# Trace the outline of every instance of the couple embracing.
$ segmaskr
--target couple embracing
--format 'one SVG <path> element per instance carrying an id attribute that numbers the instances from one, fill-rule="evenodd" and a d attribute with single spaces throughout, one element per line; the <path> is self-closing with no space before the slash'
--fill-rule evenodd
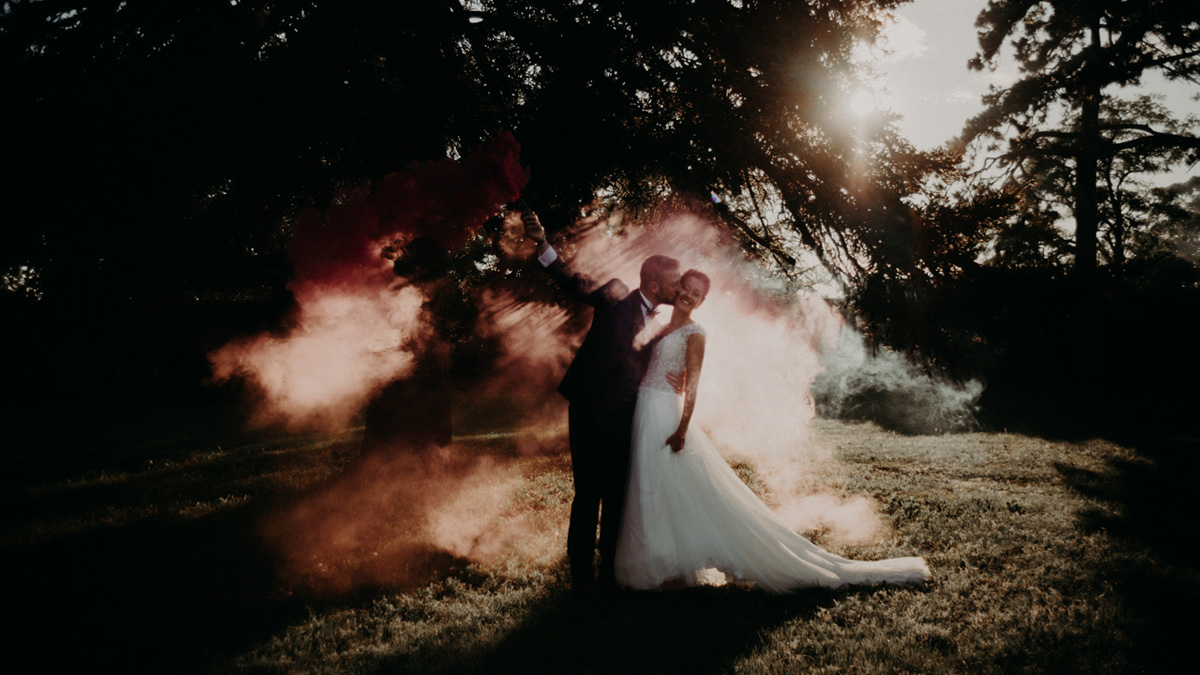
<path id="1" fill-rule="evenodd" d="M 739 479 L 703 432 L 691 425 L 705 349 L 705 329 L 691 318 L 708 293 L 710 280 L 700 271 L 681 272 L 678 260 L 653 255 L 642 264 L 639 288 L 631 291 L 617 278 L 601 284 L 574 272 L 549 244 L 537 215 L 527 211 L 523 216 L 526 236 L 538 243 L 538 261 L 562 287 L 594 308 L 591 327 L 558 388 L 569 404 L 569 438 L 575 494 L 571 510 L 567 547 L 573 590 L 582 592 L 619 586 L 643 590 L 672 585 L 697 585 L 719 574 L 729 581 L 750 583 L 776 593 L 802 588 L 889 583 L 922 583 L 930 574 L 923 558 L 913 557 L 857 562 L 827 552 L 791 530 Z M 594 569 L 596 520 L 600 519 L 600 567 L 598 579 Z M 653 318 L 658 305 L 673 306 L 665 326 Z"/>

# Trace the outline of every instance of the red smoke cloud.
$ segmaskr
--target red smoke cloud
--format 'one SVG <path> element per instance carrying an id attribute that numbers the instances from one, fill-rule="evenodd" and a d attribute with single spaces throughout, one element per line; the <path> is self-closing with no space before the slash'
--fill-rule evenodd
<path id="1" fill-rule="evenodd" d="M 295 279 L 289 286 L 298 306 L 295 327 L 284 337 L 265 334 L 230 343 L 209 355 L 216 383 L 243 376 L 264 393 L 255 421 L 263 423 L 281 421 L 292 427 L 336 428 L 349 422 L 384 385 L 406 375 L 421 344 L 428 340 L 428 318 L 423 313 L 424 296 L 417 289 L 396 280 L 392 264 L 393 252 L 421 237 L 449 255 L 458 250 L 501 205 L 516 198 L 528 179 L 528 171 L 519 165 L 519 147 L 511 134 L 504 134 L 459 161 L 449 159 L 412 166 L 383 178 L 373 189 L 361 187 L 342 192 L 324 212 L 309 211 L 295 221 L 290 253 L 295 266 Z"/>
<path id="2" fill-rule="evenodd" d="M 366 454 L 342 475 L 267 519 L 262 532 L 280 559 L 279 575 L 287 586 L 309 593 L 338 594 L 367 586 L 416 586 L 465 563 L 538 565 L 551 564 L 563 556 L 569 507 L 569 486 L 564 404 L 554 390 L 574 350 L 570 334 L 563 334 L 570 312 L 549 302 L 519 302 L 511 290 L 487 290 L 481 295 L 481 331 L 499 342 L 492 373 L 469 389 L 456 403 L 456 416 L 467 418 L 466 431 L 489 432 L 473 438 L 458 435 L 453 444 Z M 530 487 L 548 482 L 554 487 L 544 492 Z M 524 428 L 513 433 L 506 428 L 520 425 Z"/>
<path id="3" fill-rule="evenodd" d="M 255 423 L 281 422 L 293 428 L 340 428 L 351 422 L 386 385 L 409 374 L 436 337 L 422 285 L 395 276 L 392 259 L 410 243 L 421 238 L 446 255 L 455 254 L 502 205 L 516 198 L 528 179 L 515 140 L 507 133 L 462 159 L 414 165 L 385 177 L 372 188 L 361 187 L 341 192 L 324 212 L 309 211 L 296 220 L 290 250 L 296 277 L 289 287 L 298 305 L 293 327 L 284 335 L 262 334 L 227 344 L 210 355 L 215 382 L 242 377 L 262 391 Z M 545 562 L 563 546 L 556 523 L 566 521 L 565 503 L 522 509 L 512 498 L 528 466 L 544 460 L 513 461 L 523 454 L 562 456 L 562 433 L 549 438 L 530 434 L 512 441 L 514 455 L 491 456 L 465 442 L 366 454 L 340 476 L 264 519 L 263 535 L 279 556 L 281 578 L 291 586 L 321 593 L 341 593 L 364 585 L 421 583 L 431 572 L 469 559 L 484 562 L 515 551 L 523 560 Z M 498 376 L 476 387 L 482 399 L 501 400 L 522 410 L 545 405 L 569 349 L 559 333 L 568 313 L 550 304 L 522 304 L 505 291 L 487 292 L 483 298 L 481 329 L 496 339 L 500 347 Z M 427 419 L 400 420 L 419 427 Z"/>

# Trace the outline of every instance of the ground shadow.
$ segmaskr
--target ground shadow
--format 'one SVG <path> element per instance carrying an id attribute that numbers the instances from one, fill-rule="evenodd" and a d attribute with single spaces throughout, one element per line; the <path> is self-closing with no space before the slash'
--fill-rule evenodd
<path id="1" fill-rule="evenodd" d="M 94 526 L 75 533 L 53 536 L 34 544 L 6 544 L 0 552 L 9 562 L 10 579 L 14 582 L 6 601 L 10 610 L 22 618 L 22 624 L 10 636 L 14 645 L 42 669 L 64 672 L 110 666 L 122 672 L 210 672 L 214 663 L 221 663 L 302 618 L 314 601 L 279 585 L 276 554 L 265 546 L 258 527 L 270 506 L 247 506 L 191 518 L 163 515 L 112 526 Z"/>
<path id="2" fill-rule="evenodd" d="M 143 423 L 144 410 L 116 410 L 111 415 L 62 413 L 57 427 L 51 415 L 25 425 L 24 444 L 2 455 L 0 550 L 6 573 L 5 606 L 18 623 L 6 636 L 19 658 L 50 672 L 90 671 L 109 666 L 121 672 L 208 672 L 324 606 L 358 603 L 383 589 L 404 591 L 447 576 L 466 562 L 432 546 L 414 546 L 403 551 L 408 567 L 389 578 L 336 594 L 320 593 L 280 576 L 280 554 L 263 535 L 264 523 L 340 479 L 361 460 L 361 440 L 352 436 L 321 445 L 321 460 L 302 450 L 310 439 L 274 436 L 270 442 L 251 442 L 237 424 L 189 411 L 186 418 L 164 416 L 153 423 Z M 332 472 L 327 478 L 296 488 L 278 475 L 305 475 L 307 467 Z"/>
<path id="3" fill-rule="evenodd" d="M 1137 618 L 1129 630 L 1139 648 L 1141 662 L 1154 665 L 1154 672 L 1177 672 L 1193 659 L 1186 651 L 1198 625 L 1190 609 L 1200 602 L 1200 572 L 1195 522 L 1200 512 L 1195 496 L 1195 481 L 1200 469 L 1200 439 L 1184 437 L 1122 438 L 1123 445 L 1138 449 L 1139 460 L 1111 460 L 1103 471 L 1088 470 L 1064 464 L 1055 466 L 1069 487 L 1100 504 L 1079 514 L 1081 527 L 1090 532 L 1105 532 L 1130 544 L 1128 555 L 1116 555 L 1104 569 L 1095 570 L 1103 579 L 1103 584 L 1118 593 L 1129 610 L 1125 615 Z"/>
<path id="4" fill-rule="evenodd" d="M 261 523 L 291 499 L 262 502 L 190 519 L 162 516 L 110 527 L 96 526 L 80 532 L 49 537 L 38 543 L 7 542 L 0 547 L 10 582 L 5 605 L 21 622 L 7 637 L 26 661 L 52 672 L 90 671 L 108 665 L 122 672 L 205 673 L 305 617 L 310 610 L 356 602 L 379 593 L 381 585 L 365 585 L 337 595 L 315 593 L 280 580 L 278 554 L 261 535 Z M 449 575 L 465 561 L 432 548 L 407 551 L 407 563 L 421 572 L 385 585 L 389 591 L 410 589 Z M 68 509 L 68 504 L 42 504 L 45 508 Z"/>
<path id="5" fill-rule="evenodd" d="M 1063 464 L 1055 466 L 1071 488 L 1081 494 L 1113 507 L 1088 511 L 1083 514 L 1083 525 L 1094 530 L 1101 529 L 1151 549 L 1173 564 L 1195 566 L 1200 544 L 1193 535 L 1200 508 L 1195 496 L 1195 483 L 1200 467 L 1200 438 L 1178 437 L 1118 437 L 1113 440 L 1137 451 L 1138 460 L 1110 460 L 1104 471 L 1091 471 Z"/>
<path id="6" fill-rule="evenodd" d="M 577 598 L 563 590 L 530 611 L 528 617 L 498 644 L 454 654 L 405 653 L 384 664 L 383 672 L 498 673 L 729 673 L 735 662 L 761 644 L 763 632 L 794 619 L 812 616 L 819 608 L 831 605 L 839 595 L 856 591 L 809 590 L 782 596 L 751 589 L 707 587 L 659 592 L 617 592 L 599 597 Z"/>
<path id="7" fill-rule="evenodd" d="M 272 629 L 298 608 L 285 609 L 272 597 L 269 559 L 250 534 L 253 517 L 245 513 L 216 514 L 187 524 L 162 520 L 59 537 L 45 543 L 3 552 L 14 563 L 10 578 L 16 580 L 8 604 L 24 618 L 13 642 L 44 670 L 68 672 L 68 668 L 84 665 L 90 670 L 109 664 L 126 672 L 203 672 L 216 654 L 235 649 Z"/>

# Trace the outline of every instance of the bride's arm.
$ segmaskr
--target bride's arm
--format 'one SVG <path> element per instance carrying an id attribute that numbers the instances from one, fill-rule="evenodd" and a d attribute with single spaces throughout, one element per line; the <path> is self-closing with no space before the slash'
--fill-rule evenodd
<path id="1" fill-rule="evenodd" d="M 675 453 L 683 449 L 688 427 L 693 413 L 697 396 L 699 378 L 705 351 L 705 336 L 701 333 L 695 333 L 687 337 L 685 381 L 686 385 L 684 403 L 680 422 L 674 434 L 666 442 Z"/>

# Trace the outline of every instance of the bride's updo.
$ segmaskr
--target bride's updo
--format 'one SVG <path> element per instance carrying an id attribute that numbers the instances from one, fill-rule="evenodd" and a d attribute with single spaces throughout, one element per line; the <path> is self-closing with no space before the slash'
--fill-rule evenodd
<path id="1" fill-rule="evenodd" d="M 700 283 L 703 289 L 703 296 L 706 297 L 709 291 L 711 284 L 709 277 L 701 271 L 694 269 L 689 269 L 681 276 L 680 283 L 681 285 L 686 282 L 689 278 L 694 279 Z"/>

